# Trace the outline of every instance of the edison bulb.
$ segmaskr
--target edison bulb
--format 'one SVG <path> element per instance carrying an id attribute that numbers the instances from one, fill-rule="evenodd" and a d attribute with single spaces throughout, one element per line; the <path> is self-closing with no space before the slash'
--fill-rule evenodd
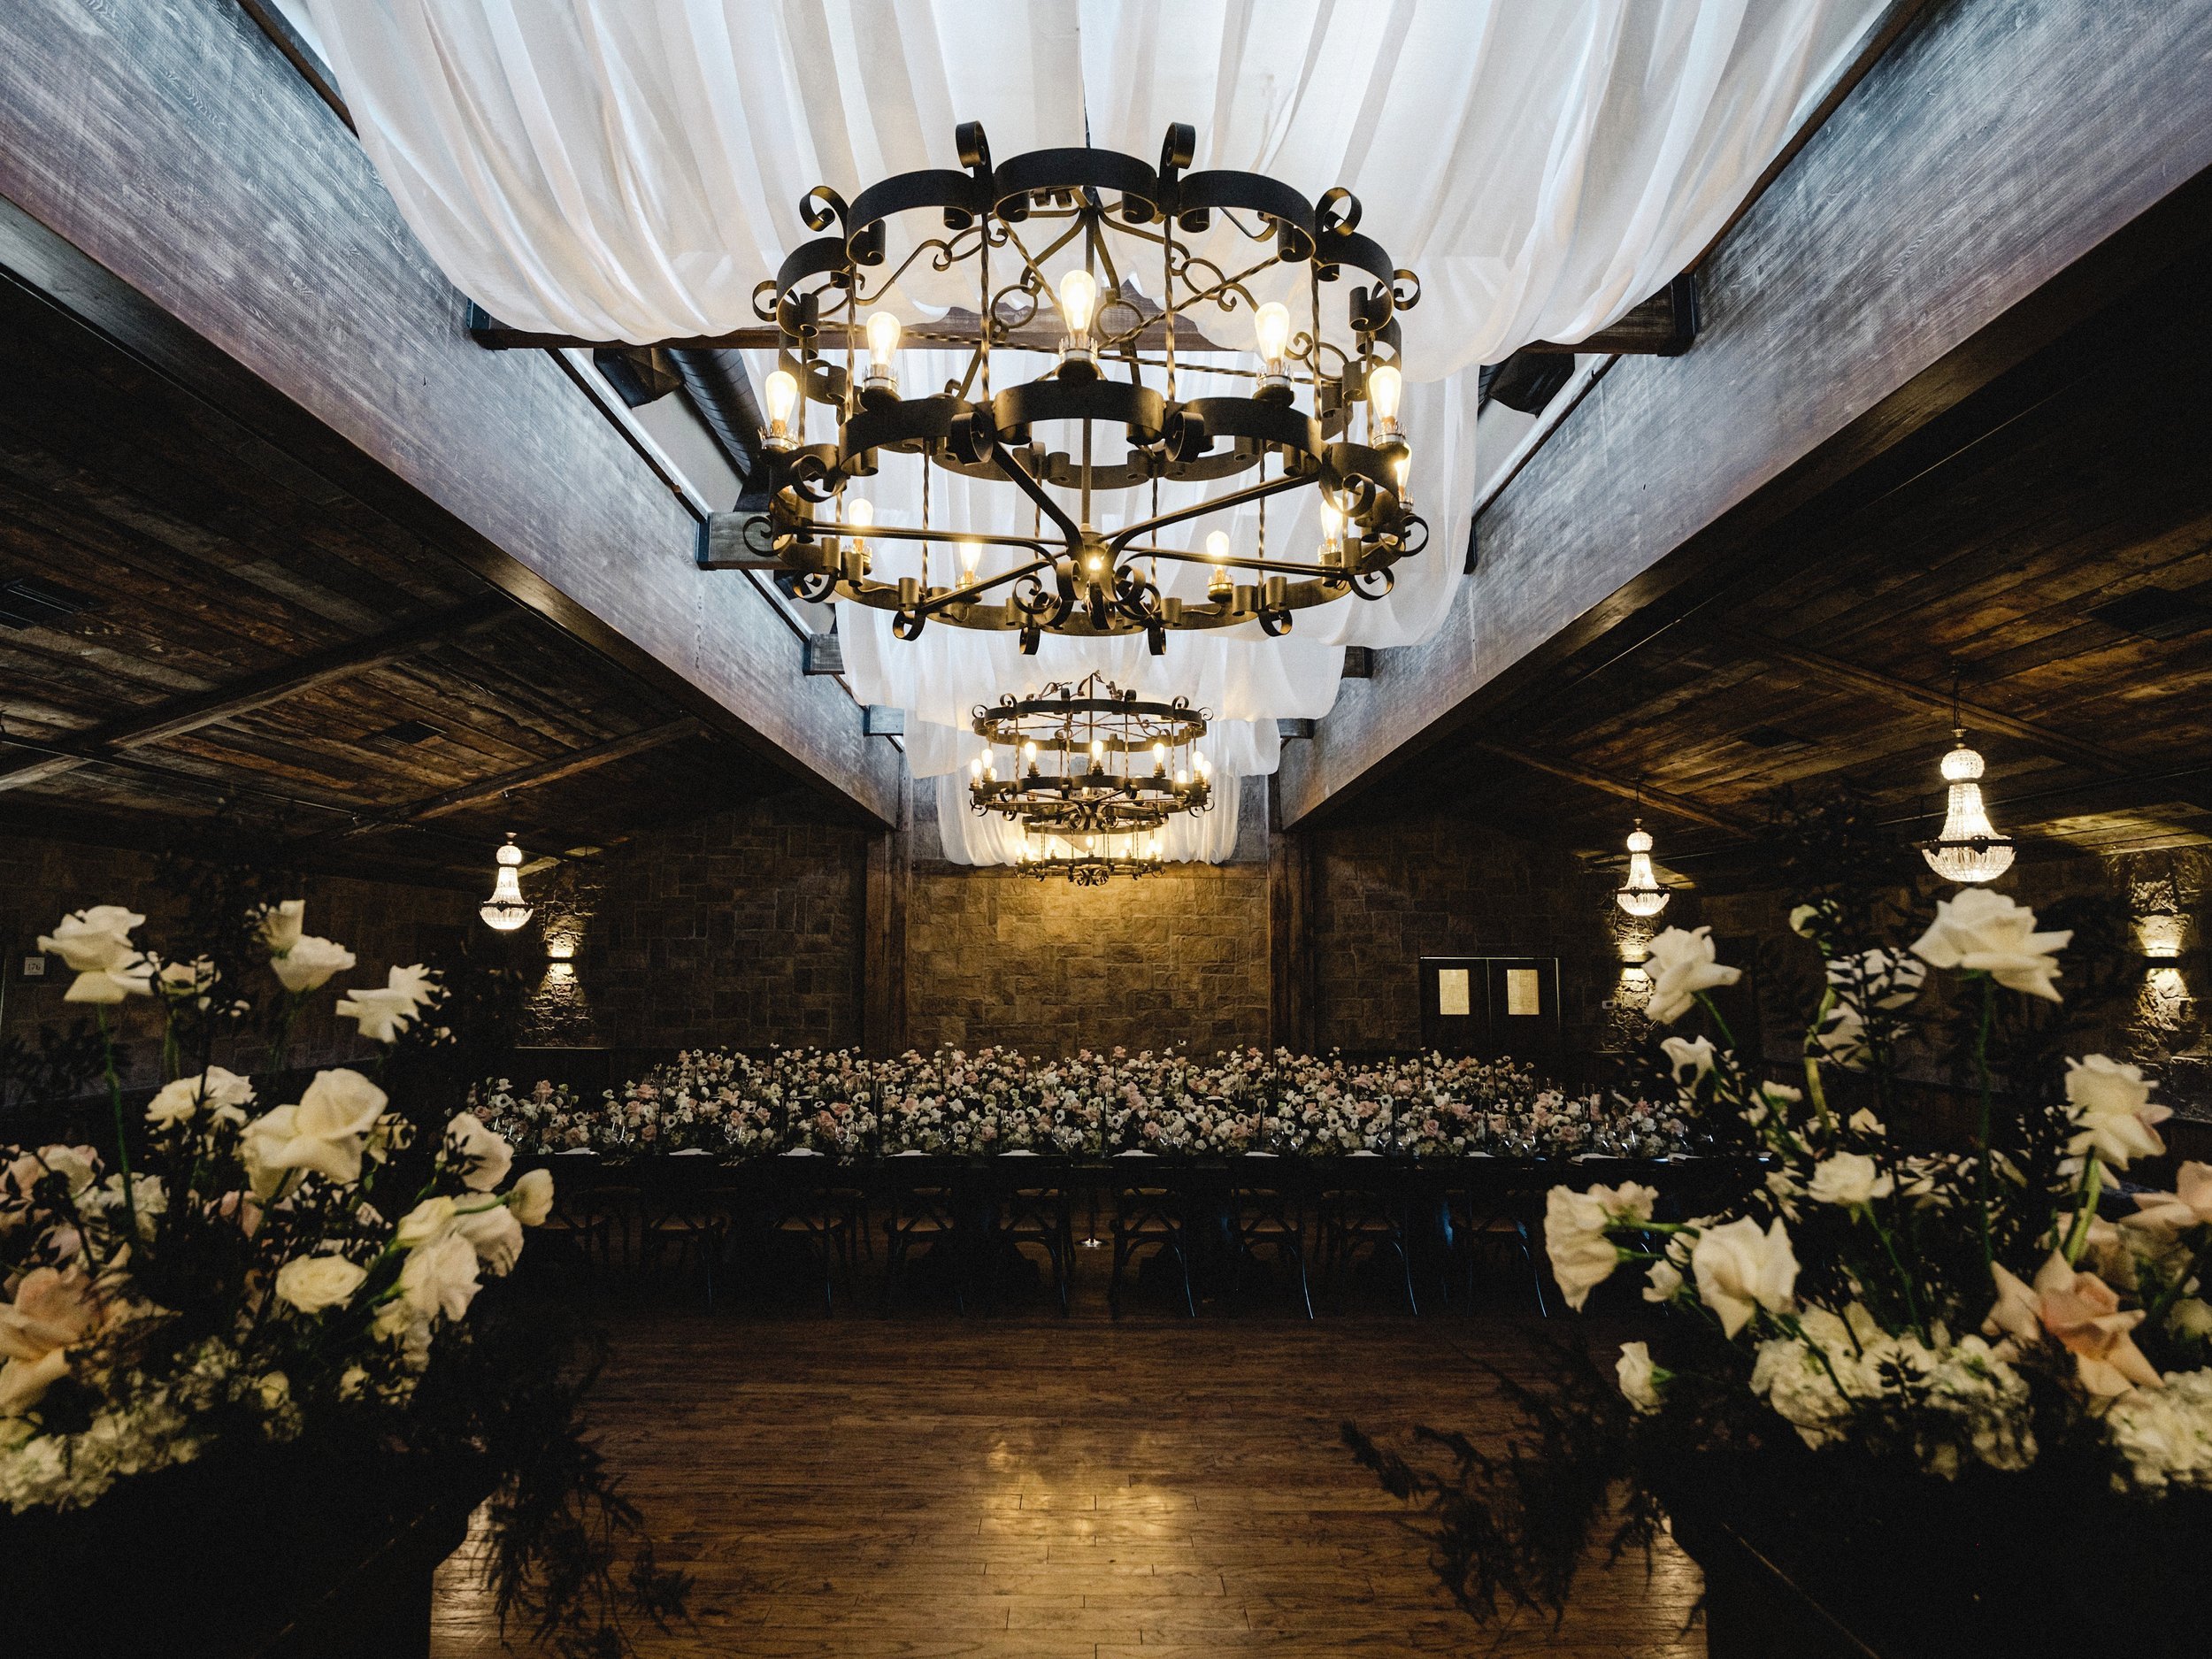
<path id="1" fill-rule="evenodd" d="M 1344 522 L 1344 516 L 1340 509 L 1325 495 L 1318 501 L 1318 515 L 1324 549 L 1333 549 L 1340 545 Z"/>
<path id="2" fill-rule="evenodd" d="M 787 449 L 794 446 L 789 426 L 798 394 L 798 381 L 787 371 L 780 368 L 768 375 L 764 382 L 764 391 L 768 404 L 771 429 L 766 442 L 772 449 Z"/>
<path id="3" fill-rule="evenodd" d="M 1022 754 L 1025 761 L 1034 764 L 1038 755 L 1038 747 L 1033 740 L 1025 741 L 1022 747 Z"/>
<path id="4" fill-rule="evenodd" d="M 872 378 L 878 374 L 888 378 L 902 336 L 902 323 L 890 311 L 879 310 L 871 314 L 866 322 L 866 334 L 871 360 Z"/>
<path id="5" fill-rule="evenodd" d="M 875 518 L 872 503 L 865 497 L 856 497 L 846 503 L 843 510 L 846 522 L 856 529 L 864 530 L 872 527 Z"/>
<path id="6" fill-rule="evenodd" d="M 1368 379 L 1368 392 L 1371 409 L 1377 422 L 1386 425 L 1395 424 L 1402 388 L 1402 373 L 1396 367 L 1386 363 L 1371 371 Z"/>
<path id="7" fill-rule="evenodd" d="M 1193 764 L 1201 778 L 1210 777 L 1211 770 L 1210 762 L 1202 751 L 1194 752 Z"/>
<path id="8" fill-rule="evenodd" d="M 1206 557 L 1217 565 L 1226 565 L 1230 552 L 1230 539 L 1226 533 L 1217 530 L 1209 534 L 1206 540 Z"/>
<path id="9" fill-rule="evenodd" d="M 1106 746 L 1103 740 L 1094 738 L 1090 744 L 1090 754 L 1094 764 L 1102 764 L 1106 752 Z"/>
<path id="10" fill-rule="evenodd" d="M 1079 338 L 1087 334 L 1096 303 L 1097 283 L 1087 271 L 1079 268 L 1065 273 L 1058 285 L 1059 307 L 1071 335 Z"/>
<path id="11" fill-rule="evenodd" d="M 957 543 L 963 585 L 972 584 L 974 580 L 981 551 L 980 543 L 964 540 Z"/>
<path id="12" fill-rule="evenodd" d="M 1285 355 L 1290 326 L 1290 316 L 1287 308 L 1279 303 L 1271 302 L 1259 307 L 1255 315 L 1255 332 L 1258 353 L 1263 361 L 1271 365 L 1279 365 Z"/>
<path id="13" fill-rule="evenodd" d="M 764 386 L 772 423 L 780 426 L 787 424 L 795 406 L 798 389 L 796 379 L 787 371 L 780 368 L 767 375 Z"/>
<path id="14" fill-rule="evenodd" d="M 1155 772 L 1164 774 L 1167 770 L 1168 751 L 1164 742 L 1155 742 L 1151 748 L 1151 753 L 1155 764 Z"/>

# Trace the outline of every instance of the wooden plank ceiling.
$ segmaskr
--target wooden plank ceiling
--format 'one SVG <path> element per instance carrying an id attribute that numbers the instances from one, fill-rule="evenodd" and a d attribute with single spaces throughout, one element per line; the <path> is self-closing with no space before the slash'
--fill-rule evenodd
<path id="1" fill-rule="evenodd" d="M 1640 784 L 1662 859 L 1685 876 L 1724 886 L 1756 878 L 1743 830 L 1759 825 L 1775 790 L 1844 784 L 1868 793 L 1904 834 L 1922 839 L 1940 822 L 1954 670 L 1971 741 L 1985 756 L 1992 815 L 2034 856 L 2070 849 L 2124 851 L 2212 841 L 2212 303 L 2194 264 L 2084 325 L 1978 398 L 1909 471 L 1839 487 L 1777 527 L 1739 567 L 1667 617 L 1647 620 L 1640 644 L 1612 636 L 1420 760 L 1353 817 L 1445 806 L 1526 834 L 1533 825 L 1578 851 L 1617 856 Z"/>
<path id="2" fill-rule="evenodd" d="M 790 787 L 790 779 L 701 726 L 669 700 L 534 614 L 522 610 L 410 532 L 302 468 L 21 287 L 0 281 L 0 829 L 129 845 L 164 845 L 206 834 L 219 815 L 292 844 L 305 864 L 484 885 L 492 846 L 511 828 L 534 855 L 611 843 L 646 825 L 690 817 Z"/>

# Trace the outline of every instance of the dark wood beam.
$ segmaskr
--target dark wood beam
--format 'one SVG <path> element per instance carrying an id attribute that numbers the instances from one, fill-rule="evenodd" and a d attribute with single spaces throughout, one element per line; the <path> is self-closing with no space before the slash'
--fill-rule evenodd
<path id="1" fill-rule="evenodd" d="M 1348 689 L 1314 741 L 1284 757 L 1285 818 L 1302 823 L 1540 687 L 1574 657 L 1651 626 L 1650 616 L 1777 554 L 1768 539 L 1795 513 L 1904 456 L 1952 411 L 2178 261 L 2200 260 L 2212 236 L 2212 6 L 2052 0 L 2032 8 L 1932 7 L 1908 27 L 1702 267 L 1704 325 L 1696 350 L 1678 358 L 1622 357 L 1482 515 L 1482 565 L 1430 641 L 1382 655 L 1373 680 Z"/>
<path id="2" fill-rule="evenodd" d="M 131 749 L 157 743 L 278 703 L 307 690 L 351 678 L 409 657 L 431 643 L 487 630 L 518 615 L 517 608 L 502 595 L 490 595 L 200 692 L 180 696 L 85 731 L 41 737 L 40 747 L 65 752 L 35 754 L 0 763 L 0 790 L 32 786 Z"/>
<path id="3" fill-rule="evenodd" d="M 1563 758 L 1535 753 L 1489 740 L 1471 740 L 1465 746 L 1546 774 L 1622 798 L 1671 815 L 1740 836 L 1755 835 L 1758 826 L 1749 819 L 1722 809 L 1708 807 L 1689 798 L 1587 767 Z"/>
<path id="4" fill-rule="evenodd" d="M 358 143 L 268 36 L 231 0 L 111 8 L 89 27 L 74 0 L 21 0 L 0 8 L 0 268 L 197 396 L 208 408 L 602 652 L 727 737 L 806 782 L 862 820 L 883 824 L 895 809 L 899 757 L 864 740 L 857 707 L 834 680 L 802 675 L 797 641 L 772 601 L 751 584 L 703 578 L 689 557 L 699 512 L 569 377 L 565 360 L 539 353 L 485 354 L 465 337 L 463 301 L 409 233 Z"/>
<path id="5" fill-rule="evenodd" d="M 1721 622 L 1710 630 L 1724 643 L 1743 653 L 1802 671 L 1813 680 L 1849 687 L 1900 708 L 1937 715 L 1948 726 L 1955 703 L 1946 689 L 1928 687 L 1747 628 Z M 1960 718 L 1971 731 L 2002 733 L 2048 756 L 2104 772 L 2124 775 L 2138 770 L 2136 763 L 2112 749 L 1962 698 L 1955 704 Z"/>
<path id="6" fill-rule="evenodd" d="M 492 804 L 506 795 L 566 779 L 672 742 L 703 733 L 704 729 L 695 718 L 685 717 L 451 789 L 374 815 L 339 829 L 306 838 L 309 843 L 338 839 L 404 824 L 419 823 Z"/>
<path id="7" fill-rule="evenodd" d="M 1529 353 L 1678 356 L 1689 349 L 1696 338 L 1700 322 L 1698 282 L 1694 273 L 1686 273 L 1672 280 L 1665 289 L 1633 308 L 1613 323 L 1576 342 L 1534 342 L 1520 349 Z"/>

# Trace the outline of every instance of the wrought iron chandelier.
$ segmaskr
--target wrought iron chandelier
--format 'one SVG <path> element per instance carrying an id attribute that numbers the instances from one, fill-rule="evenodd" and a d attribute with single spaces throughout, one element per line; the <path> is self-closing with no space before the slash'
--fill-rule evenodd
<path id="1" fill-rule="evenodd" d="M 1144 701 L 1092 673 L 1079 683 L 1050 683 L 1035 694 L 976 708 L 972 729 L 986 744 L 971 763 L 971 805 L 979 814 L 997 813 L 1034 833 L 1064 836 L 1156 831 L 1173 815 L 1207 811 L 1212 804 L 1210 761 L 1195 745 L 1207 731 L 1206 715 L 1180 698 L 1169 702 Z M 999 776 L 1000 749 L 1011 751 L 1010 777 Z"/>
<path id="2" fill-rule="evenodd" d="M 1158 835 L 1136 839 L 1118 848 L 1095 835 L 1087 835 L 1073 842 L 1054 835 L 1023 841 L 1018 866 L 1025 874 L 1041 880 L 1059 873 L 1073 885 L 1086 887 L 1103 886 L 1118 875 L 1137 879 L 1157 872 L 1164 867 L 1163 849 Z"/>
<path id="3" fill-rule="evenodd" d="M 1419 281 L 1359 230 L 1360 204 L 1340 188 L 1314 201 L 1264 174 L 1218 170 L 1191 173 L 1194 129 L 1171 126 L 1156 167 L 1123 153 L 1088 148 L 1032 151 L 995 165 L 980 124 L 964 124 L 956 134 L 963 169 L 899 173 L 846 200 L 818 185 L 801 204 L 807 226 L 826 234 L 798 246 L 756 294 L 756 312 L 779 330 L 779 367 L 766 378 L 768 508 L 729 516 L 735 544 L 710 547 L 704 563 L 780 571 L 807 600 L 846 599 L 894 612 L 893 632 L 910 640 L 933 618 L 966 628 L 1018 631 L 1025 653 L 1048 632 L 1087 637 L 1144 634 L 1157 655 L 1168 632 L 1257 623 L 1270 636 L 1288 633 L 1295 611 L 1345 596 L 1384 597 L 1397 561 L 1421 552 L 1429 532 L 1407 499 L 1398 312 L 1418 303 Z M 1010 484 L 1033 508 L 1033 534 L 985 534 L 927 522 L 931 470 Z M 1178 350 L 1218 352 L 1191 316 L 1208 308 L 1224 319 L 1248 311 L 1257 366 L 1202 367 L 1252 381 L 1250 396 L 1179 397 Z M 923 258 L 936 272 L 972 273 L 974 316 L 909 328 L 887 310 L 863 315 Z M 848 486 L 876 474 L 886 453 L 920 457 L 925 523 L 885 525 Z M 1286 552 L 1266 546 L 1265 502 L 1303 488 L 1321 493 L 1319 546 Z M 960 570 L 884 580 L 872 575 L 868 539 L 954 544 Z M 934 391 L 901 386 L 902 342 L 970 347 L 964 375 Z M 1259 542 L 1248 556 L 1217 528 L 1196 548 L 1161 538 L 1248 503 L 1258 506 Z M 1094 496 L 1150 488 L 1150 511 L 1109 534 L 1092 527 Z M 994 384 L 993 355 L 1010 349 L 1057 356 L 1047 373 L 1015 384 Z M 1349 271 L 1348 350 L 1324 337 L 1322 290 Z M 931 214 L 933 230 L 887 272 L 887 227 L 907 214 Z M 1209 567 L 1203 603 L 1163 593 L 1159 571 L 1180 563 Z M 1237 483 L 1201 503 L 1160 511 L 1161 480 Z M 1233 271 L 1192 244 L 1219 220 L 1250 257 Z M 1298 278 L 1297 309 L 1254 293 Z M 807 413 L 818 405 L 833 415 L 833 436 L 813 440 Z M 1011 550 L 1009 569 L 979 572 L 985 548 Z M 1079 430 L 1069 449 L 1049 448 L 1038 429 Z"/>

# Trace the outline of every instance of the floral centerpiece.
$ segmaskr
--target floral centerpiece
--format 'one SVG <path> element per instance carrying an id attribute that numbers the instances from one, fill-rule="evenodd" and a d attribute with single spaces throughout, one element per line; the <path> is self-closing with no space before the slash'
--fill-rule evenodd
<path id="1" fill-rule="evenodd" d="M 1479 1617 L 1508 1604 L 1560 1606 L 1601 1517 L 1617 1517 L 1615 1548 L 1651 1544 L 1667 1517 L 1685 1538 L 1788 1515 L 1798 1547 L 1773 1546 L 1804 1582 L 1851 1582 L 1847 1560 L 1880 1557 L 1887 1594 L 1859 1594 L 1852 1605 L 1876 1629 L 1910 1609 L 1923 1641 L 1947 1629 L 1970 1651 L 2015 1651 L 2012 1615 L 1962 1551 L 2011 1534 L 2012 1517 L 2036 1516 L 2054 1559 L 2006 1558 L 2003 1572 L 2077 1574 L 2093 1559 L 2071 1525 L 2087 1516 L 2102 1540 L 2139 1537 L 2125 1517 L 2176 1493 L 2212 1491 L 2212 1315 L 2199 1279 L 2212 1252 L 2212 1165 L 2183 1164 L 2173 1191 L 2116 1192 L 2139 1161 L 2163 1152 L 2154 1086 L 2136 1065 L 2093 1053 L 2046 1067 L 2065 959 L 2072 937 L 2002 894 L 1971 887 L 1943 899 L 1908 947 L 1877 933 L 1865 906 L 1830 893 L 1796 910 L 1790 925 L 1818 954 L 1821 983 L 1795 1067 L 1780 1074 L 1729 1031 L 1711 993 L 1738 980 L 1706 929 L 1669 929 L 1653 941 L 1651 1016 L 1685 1112 L 1757 1152 L 1764 1180 L 1713 1213 L 1669 1217 L 1653 1189 L 1635 1182 L 1550 1190 L 1544 1233 L 1552 1269 L 1571 1308 L 1626 1272 L 1660 1317 L 1649 1333 L 1619 1346 L 1604 1386 L 1566 1352 L 1552 1388 L 1508 1387 L 1526 1421 L 1502 1459 L 1448 1434 L 1449 1468 L 1417 1468 L 1346 1425 L 1354 1449 L 1394 1491 L 1428 1504 L 1446 1583 Z M 1891 1133 L 1906 1050 L 1924 1053 L 1947 1018 L 1972 1089 L 1974 1128 L 1955 1149 L 1915 1148 Z M 2035 1608 L 2055 1632 L 2069 1623 L 2048 1596 Z M 2008 1054 L 1992 1038 L 2008 1028 L 2023 1033 Z M 2132 1541 L 2133 1564 L 2165 1557 Z"/>
<path id="2" fill-rule="evenodd" d="M 0 1148 L 0 1504 L 27 1526 L 39 1516 L 108 1508 L 182 1465 L 219 1464 L 265 1478 L 270 1448 L 347 1448 L 380 1468 L 421 1467 L 435 1484 L 477 1479 L 511 1522 L 521 1498 L 534 1518 L 503 1527 L 496 1554 L 503 1603 L 540 1615 L 542 1629 L 619 1631 L 584 1604 L 613 1582 L 605 1571 L 613 1540 L 635 1532 L 634 1517 L 574 1437 L 573 1392 L 549 1352 L 537 1371 L 487 1377 L 517 1333 L 511 1322 L 480 1343 L 471 1317 L 484 1286 L 512 1273 L 554 1200 L 549 1173 L 514 1174 L 511 1146 L 469 1111 L 429 1117 L 383 1087 L 395 1049 L 451 1042 L 449 988 L 421 964 L 391 967 L 382 984 L 350 989 L 334 1005 L 376 1048 L 366 1066 L 323 1069 L 295 1087 L 285 1063 L 288 1041 L 308 1000 L 357 964 L 350 950 L 305 932 L 303 903 L 259 904 L 205 949 L 174 956 L 137 941 L 143 915 L 107 904 L 66 915 L 39 943 L 74 972 L 65 999 L 96 1014 L 106 1094 L 104 1133 L 93 1139 Z M 110 1015 L 140 999 L 158 1010 L 165 1080 L 143 1107 L 127 1108 Z M 522 1443 L 518 1400 L 545 1411 L 534 1430 L 559 1440 L 565 1471 L 552 1487 L 520 1463 L 552 1446 Z M 644 1549 L 637 1560 L 657 1611 L 672 1588 Z M 565 1582 L 547 1592 L 532 1577 L 557 1556 Z"/>
<path id="3" fill-rule="evenodd" d="M 1429 1055 L 1382 1059 L 1233 1049 L 1203 1061 L 1175 1052 L 1112 1050 L 1047 1061 L 997 1047 L 872 1060 L 845 1050 L 780 1049 L 758 1057 L 723 1051 L 687 1051 L 586 1107 L 549 1082 L 522 1092 L 504 1079 L 487 1080 L 473 1099 L 488 1124 L 534 1156 L 586 1149 L 620 1158 L 699 1148 L 732 1162 L 801 1148 L 846 1158 L 911 1152 L 966 1157 L 1014 1151 L 1092 1155 L 1135 1149 L 1171 1156 L 1233 1156 L 1248 1152 L 1322 1156 L 1363 1152 L 1405 1157 L 1603 1156 L 1649 1159 L 1687 1149 L 1690 1135 L 1678 1105 L 1634 1096 L 1565 1094 L 1512 1063 Z"/>

